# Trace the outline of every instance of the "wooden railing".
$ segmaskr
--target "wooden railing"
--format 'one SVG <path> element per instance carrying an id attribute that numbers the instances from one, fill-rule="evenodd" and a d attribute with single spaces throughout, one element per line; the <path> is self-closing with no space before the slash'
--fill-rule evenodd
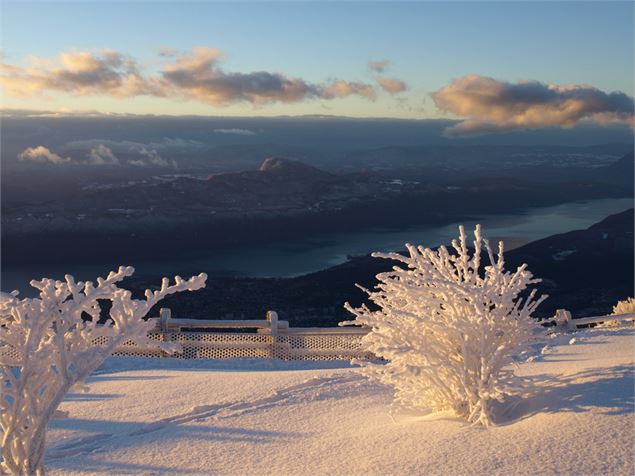
<path id="1" fill-rule="evenodd" d="M 181 351 L 175 355 L 181 358 L 211 358 L 270 357 L 288 360 L 343 360 L 372 358 L 372 355 L 364 350 L 361 339 L 369 332 L 369 328 L 357 327 L 314 328 L 290 328 L 288 321 L 279 320 L 276 311 L 268 311 L 265 320 L 208 320 L 173 318 L 170 309 L 161 309 L 159 317 L 150 319 L 155 323 L 154 329 L 149 332 L 150 339 L 160 342 L 173 342 L 179 344 Z M 158 351 L 141 350 L 130 342 L 117 349 L 115 355 L 142 355 L 160 357 L 166 355 Z M 256 332 L 234 332 L 248 329 Z"/>
<path id="2" fill-rule="evenodd" d="M 161 309 L 159 317 L 151 319 L 155 322 L 154 328 L 149 334 L 150 339 L 157 342 L 174 342 L 182 348 L 175 356 L 180 358 L 193 359 L 238 358 L 242 357 L 261 358 L 276 358 L 288 360 L 342 360 L 375 358 L 363 348 L 362 339 L 371 329 L 355 326 L 320 328 L 292 328 L 287 321 L 279 320 L 276 311 L 268 311 L 265 320 L 205 320 L 172 318 L 170 309 Z M 572 319 L 570 311 L 558 310 L 553 318 L 542 323 L 555 323 L 557 327 L 566 330 L 574 330 L 581 326 L 604 323 L 610 321 L 626 322 L 635 320 L 635 313 L 613 315 L 595 316 Z M 132 342 L 127 342 L 116 350 L 115 355 L 162 357 L 168 355 L 157 348 L 141 349 Z M 241 329 L 252 329 L 256 332 L 227 332 Z M 0 352 L 12 354 L 12 348 L 2 348 Z M 104 345 L 100 340 L 96 345 Z"/>
<path id="3" fill-rule="evenodd" d="M 273 335 L 353 335 L 362 336 L 367 334 L 370 329 L 365 327 L 351 326 L 331 327 L 291 328 L 288 321 L 280 320 L 276 311 L 268 311 L 265 320 L 208 320 L 177 318 L 171 318 L 171 309 L 163 308 L 160 311 L 160 317 L 150 319 L 156 322 L 155 332 L 179 332 L 183 329 L 203 330 L 240 329 L 256 329 L 258 334 Z M 592 324 L 599 324 L 609 321 L 627 322 L 635 320 L 635 313 L 612 315 L 593 316 L 580 318 L 573 318 L 570 312 L 564 309 L 558 309 L 554 317 L 543 322 L 543 324 L 552 322 L 561 327 L 571 329 Z"/>
<path id="4" fill-rule="evenodd" d="M 625 322 L 635 320 L 635 313 L 629 313 L 614 315 L 593 316 L 581 318 L 573 318 L 570 312 L 564 309 L 558 309 L 554 317 L 550 320 L 545 322 L 554 322 L 557 326 L 572 330 L 582 326 L 593 324 L 601 324 L 610 321 Z"/>
<path id="5" fill-rule="evenodd" d="M 288 321 L 279 321 L 276 311 L 268 311 L 267 316 L 265 320 L 208 320 L 180 318 L 176 319 L 171 317 L 171 310 L 167 308 L 161 308 L 159 318 L 154 318 L 148 319 L 156 321 L 155 330 L 161 332 L 179 332 L 182 328 L 195 329 L 260 329 L 267 330 L 274 335 L 281 329 L 288 329 L 289 325 Z"/>
<path id="6" fill-rule="evenodd" d="M 150 318 L 149 321 L 155 321 L 155 332 L 179 332 L 183 329 L 201 330 L 242 329 L 256 329 L 258 334 L 277 335 L 356 335 L 363 336 L 369 332 L 369 328 L 355 326 L 339 327 L 329 327 L 291 328 L 288 321 L 280 320 L 276 311 L 268 311 L 264 320 L 209 320 L 178 318 L 172 318 L 171 309 L 161 308 L 159 318 Z"/>

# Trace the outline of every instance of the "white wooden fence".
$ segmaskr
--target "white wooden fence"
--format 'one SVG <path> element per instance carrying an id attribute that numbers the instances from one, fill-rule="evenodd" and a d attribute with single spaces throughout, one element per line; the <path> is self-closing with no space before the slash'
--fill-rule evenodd
<path id="1" fill-rule="evenodd" d="M 288 321 L 279 321 L 276 311 L 269 311 L 265 320 L 217 320 L 173 319 L 169 309 L 161 309 L 160 317 L 155 319 L 155 330 L 149 334 L 151 339 L 161 342 L 173 342 L 181 345 L 182 351 L 174 356 L 178 358 L 195 359 L 254 357 L 259 358 L 277 358 L 287 360 L 330 360 L 371 359 L 373 355 L 363 350 L 361 340 L 368 332 L 369 328 L 353 327 L 319 328 L 290 328 Z M 603 323 L 609 321 L 625 322 L 635 320 L 635 314 L 609 315 L 572 319 L 570 311 L 558 310 L 553 318 L 549 322 L 554 322 L 560 329 L 573 330 L 580 326 Z M 166 355 L 158 350 L 143 350 L 135 347 L 133 343 L 128 343 L 117 350 L 115 355 L 141 355 L 159 357 Z M 255 329 L 256 333 L 234 332 L 226 332 L 240 329 Z"/>
<path id="2" fill-rule="evenodd" d="M 368 328 L 350 326 L 331 328 L 290 328 L 288 321 L 279 321 L 276 311 L 269 311 L 265 320 L 216 320 L 172 319 L 170 309 L 161 309 L 160 316 L 154 319 L 156 328 L 148 334 L 150 339 L 157 342 L 172 342 L 180 345 L 182 351 L 170 356 L 185 359 L 209 359 L 249 357 L 256 358 L 275 358 L 287 360 L 328 360 L 373 359 L 373 355 L 363 350 L 361 339 L 369 332 Z M 581 326 L 585 326 L 613 321 L 624 324 L 629 321 L 635 321 L 635 313 L 599 316 L 572 319 L 571 313 L 565 310 L 558 310 L 553 318 L 542 323 L 555 323 L 557 327 L 566 330 L 574 330 Z M 114 355 L 129 356 L 166 357 L 165 353 L 157 348 L 141 349 L 129 340 L 116 350 Z M 256 332 L 234 332 L 251 328 Z M 13 349 L 3 348 L 0 352 L 13 352 Z M 106 343 L 96 339 L 95 344 L 100 345 Z"/>
<path id="3" fill-rule="evenodd" d="M 582 318 L 573 318 L 570 312 L 564 309 L 558 309 L 554 317 L 549 322 L 554 322 L 559 327 L 571 330 L 574 330 L 582 326 L 587 326 L 591 324 L 602 324 L 608 322 L 614 322 L 622 324 L 635 320 L 635 313 L 630 313 L 615 315 L 594 316 Z"/>
<path id="4" fill-rule="evenodd" d="M 290 328 L 287 321 L 279 321 L 276 311 L 268 311 L 266 320 L 218 320 L 172 319 L 170 309 L 161 309 L 160 318 L 155 318 L 155 330 L 149 333 L 150 339 L 159 342 L 171 342 L 179 344 L 182 350 L 172 357 L 191 359 L 207 359 L 248 357 L 257 358 L 275 358 L 287 360 L 335 360 L 366 359 L 373 358 L 372 354 L 364 351 L 361 342 L 362 337 L 367 334 L 369 329 L 358 327 L 316 328 Z M 167 354 L 155 349 L 143 350 L 130 341 L 116 350 L 113 355 L 162 357 Z M 243 330 L 253 328 L 256 332 L 226 332 L 230 330 Z"/>

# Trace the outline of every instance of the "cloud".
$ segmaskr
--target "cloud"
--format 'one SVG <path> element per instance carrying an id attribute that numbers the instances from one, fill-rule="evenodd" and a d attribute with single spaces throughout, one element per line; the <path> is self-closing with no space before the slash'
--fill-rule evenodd
<path id="1" fill-rule="evenodd" d="M 0 75 L 0 83 L 10 95 L 21 97 L 39 95 L 47 91 L 63 92 L 79 96 L 95 94 L 103 94 L 121 98 L 145 94 L 162 95 L 162 89 L 156 81 L 142 76 L 135 61 L 111 50 L 104 50 L 96 53 L 86 52 L 60 53 L 56 61 L 39 58 L 30 58 L 27 68 L 3 63 Z"/>
<path id="2" fill-rule="evenodd" d="M 378 73 L 383 73 L 391 63 L 390 60 L 384 59 L 385 60 L 374 61 L 372 60 L 368 62 L 368 66 L 369 70 Z"/>
<path id="3" fill-rule="evenodd" d="M 18 159 L 22 161 L 31 161 L 43 163 L 50 163 L 60 165 L 70 163 L 71 159 L 68 157 L 64 158 L 59 155 L 54 153 L 46 147 L 40 145 L 35 147 L 30 147 L 26 149 L 18 155 Z"/>
<path id="4" fill-rule="evenodd" d="M 160 155 L 156 149 L 149 148 L 142 144 L 136 145 L 128 149 L 127 154 L 130 157 L 131 152 L 135 158 L 124 161 L 114 154 L 111 148 L 103 144 L 98 144 L 90 149 L 84 159 L 74 160 L 69 157 L 63 157 L 53 152 L 46 147 L 41 145 L 27 148 L 18 155 L 19 160 L 60 165 L 72 164 L 82 166 L 102 166 L 106 165 L 117 166 L 125 165 L 142 166 L 153 166 L 178 168 L 176 161 L 166 159 Z"/>
<path id="5" fill-rule="evenodd" d="M 110 148 L 102 144 L 99 144 L 91 149 L 88 154 L 88 159 L 86 163 L 90 165 L 119 165 L 119 160 L 114 154 Z"/>
<path id="6" fill-rule="evenodd" d="M 0 116 L 3 118 L 31 118 L 64 117 L 108 117 L 122 114 L 104 113 L 94 110 L 72 110 L 61 108 L 55 111 L 9 108 L 0 108 Z"/>
<path id="7" fill-rule="evenodd" d="M 214 129 L 213 132 L 223 134 L 230 134 L 247 136 L 256 135 L 256 132 L 247 129 L 231 128 L 222 128 L 218 129 Z"/>
<path id="8" fill-rule="evenodd" d="M 104 145 L 116 152 L 124 152 L 132 150 L 136 151 L 142 148 L 156 149 L 160 150 L 167 149 L 175 150 L 192 149 L 198 149 L 205 148 L 206 144 L 199 141 L 187 139 L 163 137 L 162 139 L 144 143 L 133 141 L 116 141 L 108 139 L 101 139 L 97 138 L 91 139 L 85 139 L 67 142 L 65 145 L 67 149 L 89 149 L 100 145 Z"/>
<path id="9" fill-rule="evenodd" d="M 170 161 L 164 158 L 154 149 L 150 149 L 145 147 L 141 147 L 135 151 L 142 157 L 139 159 L 132 160 L 128 162 L 130 165 L 141 166 L 153 166 L 179 168 L 174 160 Z"/>
<path id="10" fill-rule="evenodd" d="M 158 75 L 143 75 L 136 61 L 114 51 L 61 53 L 54 61 L 44 58 L 31 58 L 25 67 L 3 63 L 0 73 L 0 83 L 10 95 L 24 97 L 40 95 L 50 91 L 66 93 L 79 96 L 90 95 L 105 95 L 120 98 L 125 98 L 143 95 L 194 100 L 216 106 L 225 106 L 233 103 L 244 102 L 259 105 L 277 102 L 291 103 L 314 99 L 331 99 L 353 96 L 375 99 L 374 87 L 366 83 L 336 79 L 323 83 L 315 83 L 276 72 L 261 71 L 249 72 L 227 72 L 220 66 L 224 54 L 218 49 L 197 46 L 189 54 L 179 55 L 174 49 L 164 48 L 158 53 L 166 62 Z"/>
<path id="11" fill-rule="evenodd" d="M 396 78 L 384 78 L 376 75 L 377 84 L 386 92 L 390 94 L 395 94 L 403 92 L 407 89 L 406 83 Z M 385 60 L 373 61 L 368 61 L 368 67 L 371 72 L 381 74 L 388 68 L 391 63 L 391 60 L 383 59 Z"/>
<path id="12" fill-rule="evenodd" d="M 476 75 L 469 75 L 453 81 L 448 85 L 431 94 L 437 108 L 467 118 L 461 122 L 447 129 L 445 133 L 450 136 L 474 135 L 508 130 L 547 127 L 571 127 L 583 120 L 590 120 L 601 123 L 618 122 L 633 124 L 634 110 L 633 98 L 621 92 L 608 93 L 588 85 L 564 85 L 546 84 L 535 81 L 526 81 L 515 83 L 500 81 L 487 77 Z"/>
<path id="13" fill-rule="evenodd" d="M 291 77 L 278 73 L 260 71 L 247 73 L 225 72 L 219 64 L 223 54 L 218 49 L 199 47 L 193 49 L 191 54 L 177 57 L 176 61 L 165 66 L 162 75 L 165 86 L 175 93 L 190 99 L 194 99 L 213 105 L 222 106 L 237 102 L 246 102 L 259 105 L 275 102 L 292 103 L 314 98 L 331 99 L 355 95 L 373 99 L 375 95 L 372 86 L 364 83 L 335 80 L 325 84 L 312 84 L 300 78 Z"/>
<path id="14" fill-rule="evenodd" d="M 383 90 L 391 94 L 395 94 L 403 92 L 407 89 L 406 83 L 398 79 L 394 78 L 377 78 L 377 82 Z"/>
<path id="15" fill-rule="evenodd" d="M 370 99 L 375 99 L 376 95 L 374 88 L 366 83 L 360 82 L 352 82 L 341 80 L 334 80 L 329 84 L 320 88 L 319 96 L 327 99 L 340 98 L 352 95 L 358 95 Z"/>

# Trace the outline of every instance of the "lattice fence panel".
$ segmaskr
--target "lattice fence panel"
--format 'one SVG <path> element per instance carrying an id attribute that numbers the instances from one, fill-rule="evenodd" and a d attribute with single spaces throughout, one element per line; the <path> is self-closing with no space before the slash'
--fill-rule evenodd
<path id="1" fill-rule="evenodd" d="M 183 351 L 171 356 L 186 359 L 199 359 L 250 358 L 277 358 L 285 360 L 347 360 L 353 358 L 363 359 L 372 358 L 371 354 L 363 351 L 361 345 L 362 336 L 354 335 L 282 335 L 274 336 L 266 334 L 201 332 L 173 332 L 162 334 L 149 334 L 152 340 L 178 343 Z M 114 355 L 139 355 L 159 357 L 163 355 L 161 351 L 144 351 L 138 348 L 131 343 L 126 343 L 116 351 Z"/>
<path id="2" fill-rule="evenodd" d="M 276 357 L 286 360 L 346 360 L 354 358 L 363 359 L 371 358 L 371 354 L 367 353 L 362 350 L 361 341 L 362 336 L 354 335 L 317 335 L 281 335 L 277 337 L 276 353 Z"/>
<path id="3" fill-rule="evenodd" d="M 149 333 L 149 339 L 159 342 L 172 342 L 180 345 L 183 351 L 170 355 L 157 348 L 141 349 L 131 341 L 127 341 L 115 351 L 113 355 L 122 356 L 171 357 L 186 359 L 268 358 L 277 358 L 285 360 L 329 360 L 370 359 L 373 355 L 363 351 L 361 345 L 362 335 L 313 334 L 305 335 L 281 335 L 273 336 L 269 334 L 249 333 L 187 332 L 172 332 L 168 333 Z M 0 350 L 0 354 L 17 358 L 17 352 L 8 346 Z M 108 342 L 106 336 L 94 340 L 94 345 L 104 345 Z"/>
<path id="4" fill-rule="evenodd" d="M 17 360 L 20 356 L 18 352 L 13 348 L 15 347 L 9 346 L 8 345 L 0 348 L 0 356 L 5 357 L 11 360 Z"/>

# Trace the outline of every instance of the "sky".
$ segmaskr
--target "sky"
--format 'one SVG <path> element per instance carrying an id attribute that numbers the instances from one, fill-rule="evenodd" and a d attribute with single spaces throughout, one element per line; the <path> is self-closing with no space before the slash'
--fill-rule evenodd
<path id="1" fill-rule="evenodd" d="M 434 118 L 464 118 L 451 135 L 545 126 L 571 127 L 581 121 L 633 123 L 633 2 L 256 2 L 28 2 L 2 1 L 2 108 L 7 109 L 97 111 L 104 113 L 231 116 L 338 115 L 355 117 Z"/>

